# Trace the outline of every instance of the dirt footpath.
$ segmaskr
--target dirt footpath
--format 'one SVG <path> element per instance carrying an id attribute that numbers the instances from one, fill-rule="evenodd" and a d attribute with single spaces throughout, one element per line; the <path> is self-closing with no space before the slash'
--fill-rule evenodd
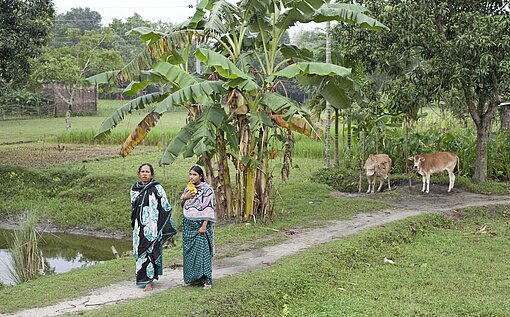
<path id="1" fill-rule="evenodd" d="M 431 185 L 431 193 L 427 195 L 419 192 L 417 185 L 411 189 L 400 187 L 394 191 L 375 194 L 350 194 L 335 192 L 331 194 L 336 197 L 360 197 L 385 200 L 392 204 L 390 208 L 374 212 L 357 214 L 352 220 L 338 221 L 331 221 L 327 227 L 304 232 L 297 232 L 289 237 L 284 243 L 247 252 L 234 257 L 221 259 L 213 262 L 214 279 L 239 274 L 269 266 L 285 257 L 308 248 L 346 236 L 354 234 L 362 230 L 420 214 L 431 212 L 447 212 L 471 206 L 482 206 L 500 204 L 510 205 L 510 196 L 491 196 L 471 193 L 456 189 L 447 194 L 447 187 L 436 185 Z M 164 275 L 157 281 L 153 292 L 144 292 L 134 286 L 133 281 L 127 281 L 98 289 L 86 296 L 78 299 L 65 301 L 51 306 L 27 310 L 12 314 L 0 314 L 0 316 L 55 316 L 68 313 L 78 313 L 129 300 L 142 298 L 156 292 L 162 291 L 174 287 L 182 287 L 182 268 L 177 268 L 173 270 L 167 268 Z"/>

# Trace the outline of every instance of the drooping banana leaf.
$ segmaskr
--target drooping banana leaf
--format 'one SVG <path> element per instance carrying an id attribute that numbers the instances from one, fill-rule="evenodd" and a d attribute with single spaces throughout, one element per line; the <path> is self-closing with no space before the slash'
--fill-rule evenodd
<path id="1" fill-rule="evenodd" d="M 86 78 L 86 80 L 91 84 L 112 84 L 116 83 L 116 77 L 119 72 L 120 74 L 120 70 L 111 70 L 113 71 L 108 71 Z"/>
<path id="2" fill-rule="evenodd" d="M 262 112 L 254 112 L 256 113 L 252 113 L 248 119 L 250 123 L 250 130 L 253 132 L 257 130 L 261 127 L 264 126 L 268 126 L 272 127 L 274 125 L 273 124 L 271 120 L 266 113 Z"/>
<path id="3" fill-rule="evenodd" d="M 229 79 L 242 78 L 252 80 L 255 78 L 251 74 L 243 72 L 231 61 L 226 57 L 214 51 L 207 49 L 203 48 L 199 48 L 194 54 L 198 59 L 209 67 L 214 69 L 223 77 Z"/>
<path id="4" fill-rule="evenodd" d="M 271 82 L 275 80 L 278 76 L 289 78 L 300 76 L 308 75 L 331 76 L 339 76 L 343 77 L 347 76 L 351 74 L 351 69 L 347 68 L 337 65 L 327 63 L 315 62 L 299 62 L 286 67 L 279 71 L 267 77 L 266 81 Z"/>
<path id="5" fill-rule="evenodd" d="M 139 38 L 148 45 L 151 45 L 158 41 L 161 37 L 165 36 L 166 34 L 162 32 L 156 31 L 148 27 L 136 27 L 127 32 L 126 31 L 126 35 L 131 35 L 135 34 L 139 35 Z"/>
<path id="6" fill-rule="evenodd" d="M 160 117 L 160 115 L 151 111 L 150 113 L 146 115 L 144 119 L 138 124 L 125 141 L 120 151 L 120 155 L 124 157 L 128 155 L 132 150 L 148 133 L 152 127 L 154 127 Z"/>
<path id="7" fill-rule="evenodd" d="M 237 24 L 237 22 L 234 17 L 235 17 L 234 12 L 236 9 L 232 4 L 228 2 L 223 0 L 218 1 L 214 2 L 210 12 L 209 17 L 207 21 L 204 26 L 204 31 L 219 34 L 224 34 L 228 33 L 231 28 Z"/>
<path id="8" fill-rule="evenodd" d="M 176 49 L 191 45 L 194 40 L 202 41 L 205 38 L 204 31 L 200 30 L 178 30 L 167 34 L 141 52 L 116 75 L 116 81 L 120 84 L 134 79 L 144 70 L 152 68 L 153 65 L 165 57 L 173 53 Z"/>
<path id="9" fill-rule="evenodd" d="M 226 92 L 223 86 L 226 83 L 222 81 L 204 81 L 183 88 L 169 95 L 163 100 L 159 104 L 154 111 L 161 114 L 167 111 L 172 107 L 188 101 L 204 105 L 211 104 L 215 96 Z"/>
<path id="10" fill-rule="evenodd" d="M 313 57 L 313 52 L 307 49 L 303 48 L 298 48 L 297 46 L 288 44 L 284 44 L 280 46 L 280 51 L 285 58 L 291 60 L 295 62 L 304 62 L 311 61 Z"/>
<path id="11" fill-rule="evenodd" d="M 215 128 L 223 126 L 228 119 L 227 115 L 221 106 L 209 106 L 200 117 L 183 128 L 169 144 L 160 160 L 160 164 L 171 164 L 181 153 L 185 157 L 190 157 L 194 155 L 199 156 L 205 152 L 209 152 L 214 149 L 215 135 Z"/>
<path id="12" fill-rule="evenodd" d="M 311 123 L 310 115 L 297 105 L 295 101 L 279 94 L 275 93 L 265 92 L 262 97 L 261 103 L 265 105 L 275 113 L 285 113 L 284 119 L 288 121 L 296 114 L 303 116 L 305 118 Z"/>
<path id="13" fill-rule="evenodd" d="M 191 123 L 182 128 L 178 133 L 171 141 L 165 150 L 159 162 L 160 165 L 165 165 L 170 164 L 182 153 L 183 153 L 193 133 L 194 129 L 195 122 L 191 122 Z"/>
<path id="14" fill-rule="evenodd" d="M 302 116 L 296 115 L 291 118 L 289 122 L 285 120 L 283 114 L 272 114 L 271 119 L 279 126 L 283 128 L 288 128 L 293 131 L 300 133 L 309 137 L 317 141 L 321 141 L 323 133 L 323 129 L 315 128 L 306 121 Z"/>
<path id="15" fill-rule="evenodd" d="M 337 21 L 342 21 L 351 24 L 357 25 L 364 28 L 376 31 L 389 30 L 389 28 L 380 22 L 364 14 L 368 10 L 365 8 L 356 4 L 336 3 L 324 4 L 319 10 L 317 14 L 314 16 L 312 21 L 317 22 L 325 22 L 334 20 Z"/>
<path id="16" fill-rule="evenodd" d="M 291 99 L 275 93 L 265 93 L 261 101 L 275 113 L 270 116 L 275 122 L 279 126 L 293 130 L 308 136 L 313 139 L 320 140 L 322 133 L 322 131 L 314 126 L 309 114 L 296 105 L 295 101 Z"/>
<path id="17" fill-rule="evenodd" d="M 148 105 L 153 103 L 158 102 L 164 99 L 168 96 L 168 93 L 157 92 L 150 94 L 141 96 L 126 103 L 125 105 L 118 109 L 107 118 L 103 122 L 101 126 L 94 137 L 98 137 L 107 134 L 123 120 L 126 115 L 130 113 L 134 110 L 143 109 Z"/>
<path id="18" fill-rule="evenodd" d="M 365 7 L 356 4 L 334 3 L 329 3 L 319 0 L 305 0 L 301 1 L 296 1 L 293 5 L 291 9 L 286 11 L 279 16 L 275 26 L 280 29 L 285 29 L 296 24 L 298 22 L 304 23 L 315 22 L 339 21 L 347 23 L 359 25 L 362 27 L 377 31 L 380 30 L 389 30 L 385 25 L 363 13 L 367 11 Z"/>
<path id="19" fill-rule="evenodd" d="M 117 75 L 122 71 L 120 70 L 115 70 L 113 71 L 108 71 L 86 78 L 87 81 L 91 84 L 115 84 L 117 83 L 116 79 Z M 161 81 L 162 79 L 160 75 L 151 71 L 152 70 L 146 71 L 145 70 L 140 72 L 137 76 L 133 76 L 132 80 L 140 82 L 148 82 L 157 83 Z"/>
<path id="20" fill-rule="evenodd" d="M 129 96 L 133 96 L 137 94 L 140 91 L 146 88 L 149 84 L 149 82 L 144 82 L 132 81 L 123 91 L 123 93 Z"/>
<path id="21" fill-rule="evenodd" d="M 197 83 L 197 80 L 193 76 L 186 72 L 181 68 L 172 64 L 165 62 L 160 62 L 153 66 L 153 71 L 158 73 L 171 83 L 180 88 L 192 85 Z"/>
<path id="22" fill-rule="evenodd" d="M 298 78 L 298 82 L 304 86 L 316 87 L 321 95 L 336 109 L 344 109 L 350 107 L 353 101 L 362 99 L 361 91 L 355 81 L 348 77 L 331 77 L 309 76 L 302 76 Z"/>

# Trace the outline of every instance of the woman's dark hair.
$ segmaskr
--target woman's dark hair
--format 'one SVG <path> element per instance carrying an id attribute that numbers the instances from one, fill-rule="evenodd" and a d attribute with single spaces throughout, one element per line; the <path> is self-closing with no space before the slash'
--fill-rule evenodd
<path id="1" fill-rule="evenodd" d="M 150 168 L 151 174 L 153 177 L 154 175 L 154 169 L 152 165 L 148 163 L 144 163 L 140 165 L 138 169 L 138 173 L 140 173 L 142 167 L 144 166 L 148 166 Z"/>
<path id="2" fill-rule="evenodd" d="M 193 170 L 198 173 L 200 177 L 202 182 L 205 181 L 204 178 L 204 174 L 203 169 L 199 166 L 195 165 L 190 168 L 190 171 Z"/>

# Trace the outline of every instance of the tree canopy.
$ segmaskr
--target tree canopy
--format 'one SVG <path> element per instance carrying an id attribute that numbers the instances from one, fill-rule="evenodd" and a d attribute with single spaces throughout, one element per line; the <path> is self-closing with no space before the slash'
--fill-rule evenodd
<path id="1" fill-rule="evenodd" d="M 485 181 L 487 173 L 487 142 L 489 130 L 501 95 L 508 91 L 510 84 L 510 13 L 508 9 L 508 1 L 465 1 L 459 0 L 437 1 L 362 1 L 375 17 L 390 27 L 392 32 L 373 34 L 358 30 L 338 26 L 336 36 L 340 39 L 347 39 L 342 35 L 348 32 L 352 35 L 344 44 L 350 46 L 352 55 L 361 57 L 365 68 L 378 80 L 378 87 L 386 90 L 393 109 L 403 111 L 412 117 L 416 117 L 418 106 L 433 102 L 455 106 L 456 113 L 469 113 L 477 129 L 477 154 L 475 171 L 473 179 L 478 182 Z"/>
<path id="2" fill-rule="evenodd" d="M 51 0 L 5 0 L 0 2 L 0 86 L 4 86 L 8 84 L 13 84 L 17 86 L 27 83 L 30 72 L 30 60 L 40 54 L 42 48 L 48 41 L 52 25 L 54 10 Z"/>

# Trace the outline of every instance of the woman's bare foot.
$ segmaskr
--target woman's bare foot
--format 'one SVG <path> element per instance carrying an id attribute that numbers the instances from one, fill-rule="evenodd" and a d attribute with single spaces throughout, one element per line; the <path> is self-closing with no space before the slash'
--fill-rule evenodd
<path id="1" fill-rule="evenodd" d="M 152 282 L 148 284 L 144 287 L 144 292 L 147 291 L 152 291 L 153 289 L 153 284 Z"/>

